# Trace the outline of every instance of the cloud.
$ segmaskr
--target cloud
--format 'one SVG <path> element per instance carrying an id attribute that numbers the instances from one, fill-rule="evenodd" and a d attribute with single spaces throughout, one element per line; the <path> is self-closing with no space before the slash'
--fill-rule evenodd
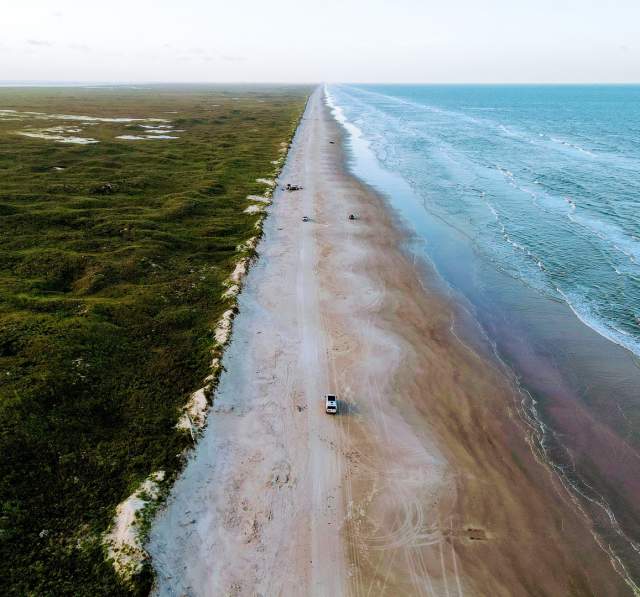
<path id="1" fill-rule="evenodd" d="M 58 18 L 63 17 L 64 15 L 64 13 L 60 11 L 53 11 L 51 14 L 51 16 Z"/>
<path id="2" fill-rule="evenodd" d="M 30 39 L 26 41 L 28 45 L 42 47 L 50 47 L 54 45 L 54 43 L 50 41 L 44 40 L 38 40 Z"/>
<path id="3" fill-rule="evenodd" d="M 91 51 L 91 49 L 88 45 L 79 43 L 72 43 L 68 45 L 68 48 L 74 50 L 86 52 Z"/>
<path id="4" fill-rule="evenodd" d="M 242 62 L 247 60 L 247 56 L 231 55 L 221 55 L 222 59 L 226 61 L 233 62 Z"/>

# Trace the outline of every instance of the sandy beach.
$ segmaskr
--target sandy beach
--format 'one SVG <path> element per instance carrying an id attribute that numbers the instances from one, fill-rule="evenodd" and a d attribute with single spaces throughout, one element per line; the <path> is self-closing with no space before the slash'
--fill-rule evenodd
<path id="1" fill-rule="evenodd" d="M 531 448 L 531 432 L 518 414 L 522 398 L 510 376 L 472 334 L 465 338 L 453 323 L 460 314 L 426 264 L 414 262 L 401 248 L 406 233 L 379 196 L 348 173 L 340 129 L 318 90 L 312 95 L 279 182 L 303 185 L 299 192 L 276 191 L 256 264 L 252 267 L 239 300 L 239 311 L 207 428 L 152 529 L 149 549 L 157 576 L 156 595 L 428 595 L 623 595 L 631 592 L 591 532 L 589 522 L 547 466 L 537 460 Z M 324 414 L 323 393 L 337 393 L 341 412 L 335 417 Z"/>

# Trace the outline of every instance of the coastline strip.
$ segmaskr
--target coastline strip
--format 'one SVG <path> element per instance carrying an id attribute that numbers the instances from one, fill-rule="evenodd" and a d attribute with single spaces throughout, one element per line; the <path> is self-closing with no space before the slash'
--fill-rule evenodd
<path id="1" fill-rule="evenodd" d="M 317 90 L 310 100 L 281 178 L 304 187 L 300 192 L 276 191 L 259 260 L 247 278 L 209 422 L 194 453 L 152 529 L 149 549 L 157 575 L 156 594 L 326 594 L 509 595 L 529 593 L 533 586 L 543 594 L 589 593 L 618 595 L 628 591 L 564 494 L 533 456 L 526 440 L 528 434 L 515 412 L 516 389 L 500 368 L 462 343 L 450 330 L 456 306 L 434 289 L 432 272 L 417 269 L 400 248 L 405 232 L 379 197 L 349 173 L 340 144 L 343 134 Z M 323 413 L 323 393 L 337 393 L 341 412 L 336 418 Z"/>

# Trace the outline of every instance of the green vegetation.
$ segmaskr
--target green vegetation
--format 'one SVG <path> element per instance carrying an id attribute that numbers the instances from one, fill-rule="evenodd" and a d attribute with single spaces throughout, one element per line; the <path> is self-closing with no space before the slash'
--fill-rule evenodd
<path id="1" fill-rule="evenodd" d="M 0 114 L 0 592 L 5 595 L 115 595 L 147 592 L 149 583 L 148 569 L 131 589 L 120 585 L 100 543 L 118 504 L 153 471 L 164 469 L 170 478 L 176 474 L 191 437 L 174 429 L 182 406 L 208 373 L 215 322 L 233 301 L 222 299 L 223 283 L 233 269 L 238 245 L 255 235 L 260 216 L 245 214 L 247 195 L 264 193 L 266 187 L 255 179 L 271 176 L 302 112 L 309 89 L 296 88 L 160 87 L 137 88 L 0 90 L 0 110 L 18 110 Z M 169 120 L 178 139 L 121 140 L 120 135 L 144 135 L 150 123 L 50 119 L 28 112 L 109 117 L 161 118 Z M 61 126 L 76 128 L 61 134 L 95 138 L 99 143 L 79 145 L 22 136 L 16 132 Z"/>

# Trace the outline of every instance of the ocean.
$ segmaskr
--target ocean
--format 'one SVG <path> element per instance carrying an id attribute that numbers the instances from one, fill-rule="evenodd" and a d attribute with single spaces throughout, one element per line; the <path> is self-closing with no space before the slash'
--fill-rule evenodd
<path id="1" fill-rule="evenodd" d="M 594 534 L 632 585 L 640 576 L 640 86 L 327 85 L 327 100 L 344 126 L 352 171 L 382 194 L 411 233 L 406 248 L 429 263 L 499 359 L 511 370 L 526 396 L 520 412 L 532 430 L 538 452 L 590 516 Z"/>

